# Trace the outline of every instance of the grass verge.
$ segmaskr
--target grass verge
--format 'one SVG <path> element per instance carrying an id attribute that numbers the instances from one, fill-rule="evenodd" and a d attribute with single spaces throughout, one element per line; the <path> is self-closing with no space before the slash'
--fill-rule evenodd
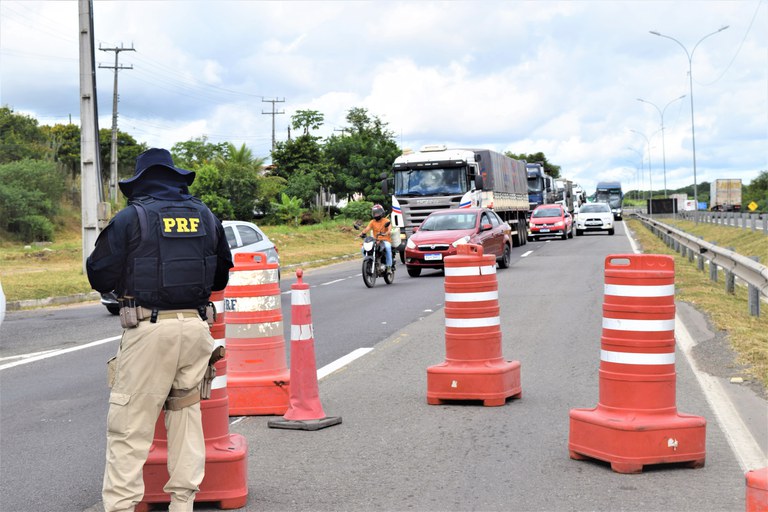
<path id="1" fill-rule="evenodd" d="M 691 304 L 701 311 L 707 314 L 714 327 L 727 333 L 727 337 L 733 349 L 738 355 L 738 362 L 747 366 L 751 377 L 758 380 L 768 389 L 768 314 L 763 307 L 762 317 L 749 316 L 747 290 L 742 286 L 737 286 L 734 295 L 726 294 L 722 279 L 715 284 L 710 280 L 708 270 L 704 272 L 698 271 L 696 263 L 691 263 L 667 246 L 638 220 L 627 220 L 628 227 L 633 231 L 644 252 L 649 253 L 672 255 L 675 260 L 675 278 L 676 298 Z M 743 254 L 750 254 L 744 247 L 752 247 L 750 240 L 730 239 L 731 233 L 720 234 L 707 229 L 702 236 L 707 240 L 721 239 L 723 246 L 730 245 Z M 716 229 L 737 231 L 743 237 L 748 234 L 732 228 L 721 227 Z M 679 229 L 693 233 L 678 223 Z M 766 245 L 765 236 L 758 233 L 763 239 L 762 244 Z"/>
<path id="2" fill-rule="evenodd" d="M 14 301 L 73 295 L 92 291 L 82 267 L 80 228 L 76 227 L 59 232 L 55 243 L 43 245 L 27 245 L 5 241 L 0 246 L 0 278 L 7 301 Z M 308 268 L 326 265 L 329 260 L 359 255 L 360 241 L 357 237 L 359 230 L 354 229 L 351 221 L 331 221 L 320 224 L 296 227 L 288 226 L 260 226 L 278 248 L 284 273 L 293 271 L 297 265 Z"/>

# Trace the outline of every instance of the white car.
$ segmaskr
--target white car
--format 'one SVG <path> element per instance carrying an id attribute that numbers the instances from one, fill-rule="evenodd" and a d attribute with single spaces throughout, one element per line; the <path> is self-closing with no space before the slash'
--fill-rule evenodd
<path id="1" fill-rule="evenodd" d="M 581 236 L 586 231 L 607 231 L 609 235 L 614 235 L 614 218 L 610 206 L 606 203 L 586 203 L 581 206 L 576 214 L 574 223 L 577 236 Z"/>
<path id="2" fill-rule="evenodd" d="M 266 253 L 268 263 L 274 263 L 279 265 L 279 255 L 276 247 L 262 230 L 255 224 L 250 222 L 226 220 L 222 222 L 230 249 L 233 255 L 238 253 L 255 252 Z"/>

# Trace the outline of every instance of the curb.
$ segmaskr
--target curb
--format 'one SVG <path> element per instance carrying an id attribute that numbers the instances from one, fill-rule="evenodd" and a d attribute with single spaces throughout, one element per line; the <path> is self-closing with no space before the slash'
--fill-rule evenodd
<path id="1" fill-rule="evenodd" d="M 56 297 L 52 297 L 41 299 L 36 299 L 13 301 L 8 301 L 6 307 L 7 311 L 17 311 L 30 308 L 53 306 L 76 303 L 99 299 L 101 295 L 97 292 L 93 291 L 94 292 L 77 294 L 69 296 Z"/>

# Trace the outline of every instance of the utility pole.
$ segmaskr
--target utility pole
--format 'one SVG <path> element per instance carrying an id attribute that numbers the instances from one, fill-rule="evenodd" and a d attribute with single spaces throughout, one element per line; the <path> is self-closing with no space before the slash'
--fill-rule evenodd
<path id="1" fill-rule="evenodd" d="M 98 148 L 98 118 L 94 56 L 92 0 L 78 0 L 79 24 L 79 59 L 80 83 L 81 154 L 81 211 L 83 272 L 86 272 L 86 259 L 95 246 L 96 238 L 109 219 L 108 203 L 103 203 L 103 193 L 101 181 L 100 154 Z"/>
<path id="2" fill-rule="evenodd" d="M 341 128 L 339 129 L 334 129 L 334 131 L 342 132 L 341 133 L 342 138 L 344 136 L 348 130 L 348 128 Z"/>
<path id="3" fill-rule="evenodd" d="M 275 148 L 275 116 L 278 114 L 284 114 L 284 111 L 275 111 L 275 103 L 280 103 L 285 102 L 285 98 L 281 99 L 274 98 L 276 99 L 262 99 L 262 102 L 267 102 L 272 103 L 272 110 L 268 112 L 262 111 L 262 114 L 272 115 L 272 152 Z"/>
<path id="4" fill-rule="evenodd" d="M 124 48 L 121 43 L 121 47 L 107 48 L 98 48 L 102 51 L 113 51 L 115 54 L 115 62 L 114 66 L 105 66 L 100 64 L 98 68 L 113 69 L 114 71 L 113 104 L 111 141 L 110 154 L 110 170 L 109 191 L 110 199 L 113 203 L 117 202 L 118 161 L 117 150 L 117 134 L 118 130 L 117 126 L 118 112 L 117 108 L 118 100 L 118 71 L 125 69 L 133 69 L 133 65 L 127 66 L 118 65 L 119 52 L 124 51 L 135 51 L 134 47 L 128 48 Z"/>

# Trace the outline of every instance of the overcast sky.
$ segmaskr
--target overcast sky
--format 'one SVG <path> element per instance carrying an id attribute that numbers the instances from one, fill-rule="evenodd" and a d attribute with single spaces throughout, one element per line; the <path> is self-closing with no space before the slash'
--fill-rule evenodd
<path id="1" fill-rule="evenodd" d="M 119 72 L 119 128 L 151 146 L 164 147 L 205 135 L 213 142 L 245 143 L 258 156 L 269 157 L 274 116 L 277 140 L 285 140 L 292 113 L 307 108 L 325 114 L 325 125 L 316 133 L 324 137 L 344 128 L 347 110 L 361 106 L 387 123 L 402 149 L 437 143 L 524 153 L 542 152 L 568 176 L 591 192 L 599 179 L 620 179 L 628 189 L 638 187 L 642 169 L 642 188 L 674 188 L 694 183 L 688 53 L 692 52 L 697 182 L 739 177 L 747 183 L 768 167 L 768 0 L 723 1 L 604 1 L 408 2 L 125 1 L 93 2 L 95 45 L 136 49 L 119 53 L 119 65 L 133 67 Z M 45 124 L 79 122 L 78 3 L 74 1 L 45 2 L 1 0 L 0 5 L 0 102 Z M 113 69 L 96 70 L 101 129 L 111 127 Z M 96 51 L 97 65 L 114 66 L 115 52 Z M 727 24 L 730 28 L 696 43 Z M 650 34 L 651 29 L 680 42 Z M 281 115 L 266 115 L 274 107 Z"/>

